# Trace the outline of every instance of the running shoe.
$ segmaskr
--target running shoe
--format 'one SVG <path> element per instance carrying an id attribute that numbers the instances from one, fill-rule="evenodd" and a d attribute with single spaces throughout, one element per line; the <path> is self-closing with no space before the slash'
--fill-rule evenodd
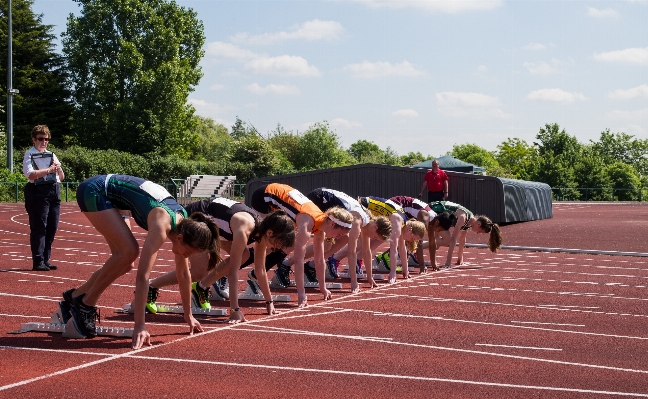
<path id="1" fill-rule="evenodd" d="M 286 265 L 282 261 L 279 265 L 275 271 L 275 274 L 273 278 L 273 282 L 281 287 L 285 288 L 290 286 L 290 266 Z"/>
<path id="2" fill-rule="evenodd" d="M 340 262 L 333 257 L 335 256 L 330 256 L 326 262 L 326 268 L 327 278 L 332 279 L 339 278 L 339 274 L 338 270 L 339 264 Z"/>
<path id="3" fill-rule="evenodd" d="M 356 272 L 357 275 L 364 274 L 365 266 L 365 264 L 363 260 L 361 259 L 357 259 Z"/>
<path id="4" fill-rule="evenodd" d="M 308 262 L 307 261 L 304 265 L 304 277 L 305 283 L 318 283 L 318 281 L 315 268 L 310 266 Z"/>
<path id="5" fill-rule="evenodd" d="M 85 335 L 88 338 L 92 338 L 96 337 L 96 322 L 101 320 L 98 312 L 98 308 L 95 306 L 88 306 L 83 303 L 83 298 L 86 294 L 83 294 L 73 299 L 73 306 L 71 310 L 71 313 L 77 328 L 81 334 Z"/>
<path id="6" fill-rule="evenodd" d="M 248 273 L 248 279 L 247 283 L 249 287 L 250 287 L 254 294 L 261 295 L 263 295 L 262 291 L 259 285 L 258 281 L 254 272 L 254 270 L 250 270 Z"/>
<path id="7" fill-rule="evenodd" d="M 153 314 L 157 313 L 157 310 L 156 301 L 158 297 L 159 293 L 159 289 L 151 286 L 149 285 L 147 297 L 146 308 L 147 311 Z"/>
<path id="8" fill-rule="evenodd" d="M 70 319 L 71 315 L 70 311 L 74 305 L 73 303 L 72 292 L 76 289 L 71 287 L 71 289 L 64 291 L 62 295 L 63 301 L 59 302 L 63 324 L 66 324 L 69 319 Z"/>
<path id="9" fill-rule="evenodd" d="M 382 264 L 384 268 L 388 271 L 390 270 L 390 262 L 389 251 L 386 251 L 382 253 L 377 255 L 376 256 L 376 262 L 378 265 Z"/>
<path id="10" fill-rule="evenodd" d="M 225 300 L 229 299 L 229 288 L 228 277 L 224 276 L 218 280 L 212 285 L 213 289 L 213 293 L 216 299 Z"/>
<path id="11" fill-rule="evenodd" d="M 192 292 L 194 301 L 196 306 L 205 309 L 211 309 L 211 305 L 209 301 L 209 289 L 202 289 L 198 284 L 198 282 L 193 282 L 192 285 Z"/>

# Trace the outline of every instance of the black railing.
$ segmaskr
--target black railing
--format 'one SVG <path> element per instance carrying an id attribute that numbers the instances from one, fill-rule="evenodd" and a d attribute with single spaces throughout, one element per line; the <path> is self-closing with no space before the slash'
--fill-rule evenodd
<path id="1" fill-rule="evenodd" d="M 630 189 L 632 188 L 552 188 L 553 199 L 557 201 L 636 201 L 641 202 L 648 199 L 648 188 Z"/>

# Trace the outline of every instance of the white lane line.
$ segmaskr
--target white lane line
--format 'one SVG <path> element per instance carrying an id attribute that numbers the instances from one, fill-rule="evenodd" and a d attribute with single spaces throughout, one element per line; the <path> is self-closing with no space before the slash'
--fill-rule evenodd
<path id="1" fill-rule="evenodd" d="M 518 321 L 511 321 L 511 323 L 530 324 L 543 325 L 564 326 L 583 327 L 587 326 L 583 324 L 578 324 L 558 323 L 538 322 Z"/>
<path id="2" fill-rule="evenodd" d="M 476 343 L 475 346 L 499 347 L 505 348 L 520 349 L 540 350 L 553 351 L 561 351 L 564 349 L 556 348 L 552 348 L 530 347 L 522 346 L 502 345 L 492 344 Z"/>

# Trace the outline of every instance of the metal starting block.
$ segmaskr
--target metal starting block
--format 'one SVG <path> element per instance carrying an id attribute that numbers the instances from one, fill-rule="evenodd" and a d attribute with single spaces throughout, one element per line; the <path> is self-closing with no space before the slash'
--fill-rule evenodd
<path id="1" fill-rule="evenodd" d="M 197 307 L 192 307 L 192 314 L 196 315 L 200 315 L 221 316 L 227 315 L 227 310 L 219 308 L 215 308 L 205 309 Z M 178 305 L 171 305 L 157 304 L 157 313 L 184 314 L 183 306 Z M 125 305 L 122 309 L 117 312 L 121 313 L 134 313 L 130 303 Z"/>
<path id="2" fill-rule="evenodd" d="M 63 337 L 69 338 L 82 339 L 88 338 L 78 328 L 72 316 L 64 325 L 60 309 L 57 309 L 52 315 L 49 323 L 31 322 L 21 324 L 20 330 L 10 332 L 16 334 L 33 331 L 38 332 L 61 333 Z M 102 326 L 96 326 L 96 336 L 102 336 L 125 337 L 132 337 L 133 333 L 133 328 L 114 327 Z"/>
<path id="3" fill-rule="evenodd" d="M 327 289 L 342 289 L 342 284 L 340 283 L 336 283 L 327 282 L 325 285 Z M 317 282 L 306 282 L 305 280 L 304 285 L 307 288 L 319 288 L 319 283 Z M 296 286 L 296 283 L 293 281 L 291 281 L 291 286 Z"/>
<path id="4" fill-rule="evenodd" d="M 246 289 L 243 294 L 239 294 L 238 299 L 241 300 L 246 300 L 265 301 L 263 294 L 257 284 L 251 280 L 246 280 L 247 285 Z M 290 302 L 290 295 L 272 295 L 272 300 L 276 302 Z"/>
<path id="5" fill-rule="evenodd" d="M 386 278 L 384 274 L 374 274 L 372 275 L 374 279 L 374 280 L 378 281 L 379 280 L 386 280 Z M 350 273 L 347 271 L 343 271 L 339 273 L 339 277 L 342 278 L 346 279 L 350 279 Z M 357 278 L 360 279 L 366 279 L 367 277 L 366 273 L 361 273 L 363 274 L 357 274 Z"/>

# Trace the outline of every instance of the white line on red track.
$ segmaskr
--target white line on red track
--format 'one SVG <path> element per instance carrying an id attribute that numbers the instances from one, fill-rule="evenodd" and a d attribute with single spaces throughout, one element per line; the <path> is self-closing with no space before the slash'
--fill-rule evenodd
<path id="1" fill-rule="evenodd" d="M 557 351 L 561 351 L 564 349 L 558 348 L 549 348 L 533 347 L 521 346 L 503 345 L 493 344 L 479 343 L 475 343 L 475 346 L 499 347 L 502 348 L 523 349 L 536 350 Z"/>

